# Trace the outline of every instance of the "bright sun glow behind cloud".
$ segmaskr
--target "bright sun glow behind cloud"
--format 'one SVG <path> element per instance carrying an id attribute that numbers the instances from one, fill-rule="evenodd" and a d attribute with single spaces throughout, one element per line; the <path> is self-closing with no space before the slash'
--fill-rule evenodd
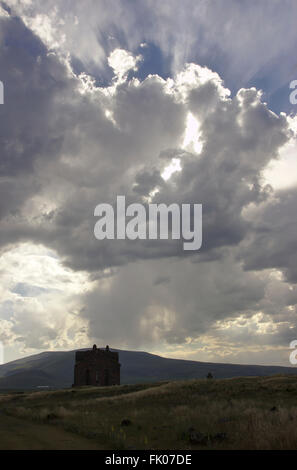
<path id="1" fill-rule="evenodd" d="M 280 152 L 278 160 L 272 160 L 263 173 L 263 177 L 265 178 L 266 182 L 272 185 L 275 190 L 297 186 L 297 146 L 296 142 L 297 130 L 297 118 L 288 117 L 289 126 L 293 133 L 291 140 L 283 146 Z"/>
<path id="2" fill-rule="evenodd" d="M 200 154 L 202 150 L 203 146 L 203 144 L 200 139 L 201 135 L 199 129 L 199 123 L 197 119 L 195 118 L 191 112 L 189 112 L 187 116 L 186 126 L 184 138 L 182 145 L 182 148 L 190 151 L 194 151 L 195 153 Z"/>
<path id="3" fill-rule="evenodd" d="M 63 266 L 60 260 L 54 252 L 41 245 L 34 245 L 30 243 L 24 243 L 1 255 L 0 270 L 3 274 L 0 289 L 2 303 L 0 307 L 1 324 L 0 333 L 11 340 L 7 343 L 5 351 L 9 353 L 9 346 L 19 347 L 19 353 L 23 352 L 22 346 L 23 338 L 21 324 L 26 324 L 28 338 L 26 352 L 42 349 L 45 343 L 47 348 L 68 348 L 74 345 L 87 344 L 85 334 L 85 322 L 80 317 L 80 296 L 89 290 L 92 284 L 89 280 L 87 274 L 80 272 L 75 272 Z"/>
<path id="4" fill-rule="evenodd" d="M 190 111 L 187 116 L 184 135 L 182 145 L 181 144 L 182 149 L 199 154 L 201 153 L 203 147 L 203 143 L 201 141 L 201 134 L 199 130 L 199 122 Z M 180 158 L 173 158 L 168 166 L 166 167 L 161 175 L 165 181 L 169 180 L 172 174 L 182 169 L 181 164 Z"/>
<path id="5" fill-rule="evenodd" d="M 178 158 L 173 158 L 170 164 L 166 167 L 161 175 L 164 180 L 167 181 L 172 175 L 174 173 L 177 171 L 181 171 L 180 159 Z"/>

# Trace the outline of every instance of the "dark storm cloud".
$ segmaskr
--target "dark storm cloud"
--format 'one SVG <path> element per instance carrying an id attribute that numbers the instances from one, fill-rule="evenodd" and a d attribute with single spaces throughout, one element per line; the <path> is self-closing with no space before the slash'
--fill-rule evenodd
<path id="1" fill-rule="evenodd" d="M 251 239 L 243 249 L 241 254 L 245 264 L 245 268 L 249 270 L 256 270 L 268 268 L 275 268 L 283 271 L 288 281 L 292 283 L 297 283 L 297 229 L 296 225 L 297 213 L 297 191 L 295 187 L 277 192 L 273 198 L 256 211 L 252 222 L 253 228 Z"/>
<path id="2" fill-rule="evenodd" d="M 17 176 L 22 173 L 32 173 L 36 158 L 54 158 L 61 147 L 62 135 L 57 128 L 57 117 L 53 111 L 52 104 L 57 100 L 71 87 L 71 79 L 67 74 L 65 68 L 54 54 L 48 54 L 48 50 L 38 38 L 17 18 L 1 18 L 0 37 L 1 42 L 0 59 L 1 78 L 5 87 L 5 97 L 6 104 L 0 108 L 1 116 L 1 168 L 0 166 L 1 176 Z"/>
<path id="3" fill-rule="evenodd" d="M 101 88 L 87 76 L 76 76 L 67 60 L 45 46 L 19 18 L 0 17 L 0 78 L 5 84 L 5 105 L 0 107 L 1 171 L 0 187 L 1 245 L 3 253 L 22 240 L 54 249 L 64 264 L 76 271 L 85 270 L 94 282 L 91 291 L 82 296 L 83 307 L 78 316 L 87 321 L 89 337 L 105 338 L 122 346 L 161 343 L 183 343 L 217 331 L 232 338 L 232 328 L 220 329 L 220 323 L 235 321 L 234 341 L 248 342 L 249 335 L 258 339 L 263 321 L 256 316 L 261 312 L 275 322 L 276 330 L 263 333 L 267 342 L 287 341 L 289 325 L 294 332 L 296 296 L 290 285 L 272 277 L 269 270 L 281 270 L 289 282 L 296 282 L 296 189 L 276 193 L 263 182 L 262 172 L 291 136 L 286 116 L 273 114 L 255 89 L 241 90 L 231 98 L 218 75 L 193 64 L 187 66 L 171 80 L 166 81 L 156 75 L 141 80 L 124 81 Z M 104 201 L 115 205 L 116 195 L 126 194 L 127 202 L 141 202 L 156 189 L 160 191 L 152 197 L 152 203 L 203 203 L 203 247 L 198 253 L 185 253 L 177 241 L 97 241 L 94 236 L 94 207 Z M 57 330 L 53 331 L 40 315 L 24 320 L 20 312 L 14 332 L 32 347 L 42 347 L 39 331 L 48 341 L 61 333 Z M 201 143 L 201 151 L 182 145 L 189 112 L 198 122 L 198 136 L 193 137 Z M 182 169 L 165 182 L 161 175 L 172 158 L 180 159 Z M 82 43 L 77 44 L 79 57 L 84 54 L 84 23 L 82 19 Z M 48 43 L 54 40 L 45 27 L 39 34 L 48 32 Z M 15 294 L 25 294 L 18 283 Z M 33 293 L 29 282 L 26 291 Z M 247 322 L 244 329 L 239 322 Z"/>
<path id="4" fill-rule="evenodd" d="M 241 91 L 237 99 L 225 101 L 220 99 L 215 89 L 216 105 L 204 119 L 199 115 L 204 146 L 202 152 L 199 156 L 187 153 L 182 159 L 183 171 L 174 174 L 166 184 L 160 177 L 160 170 L 146 170 L 146 164 L 135 176 L 134 182 L 127 179 L 128 185 L 115 181 L 114 194 L 127 194 L 127 202 L 136 202 L 137 198 L 131 194 L 129 187 L 131 184 L 134 192 L 147 195 L 155 186 L 160 190 L 153 198 L 153 202 L 164 203 L 203 203 L 203 230 L 204 240 L 202 252 L 237 244 L 245 238 L 251 226 L 241 213 L 243 209 L 252 203 L 259 204 L 271 195 L 271 187 L 261 185 L 261 173 L 271 158 L 276 156 L 279 149 L 288 138 L 286 118 L 276 116 L 257 98 L 256 91 Z M 112 245 L 108 240 L 99 245 L 92 237 L 92 221 L 91 217 L 92 199 L 96 193 L 81 191 L 65 204 L 56 221 L 58 231 L 67 226 L 70 233 L 80 224 L 82 229 L 76 239 L 68 240 L 67 247 L 62 247 L 63 253 L 69 253 L 71 266 L 92 270 L 97 268 L 126 263 L 138 258 L 143 259 L 171 256 L 189 256 L 182 251 L 180 243 L 159 241 L 113 241 Z M 84 243 L 85 248 L 82 259 L 78 245 Z M 180 150 L 171 150 L 171 156 L 180 157 Z M 116 199 L 111 193 L 111 203 Z M 199 102 L 195 108 L 199 110 Z"/>
<path id="5" fill-rule="evenodd" d="M 141 171 L 136 175 L 135 180 L 135 184 L 132 190 L 140 195 L 144 196 L 148 196 L 154 189 L 163 186 L 164 182 L 158 170 L 155 169 L 150 171 L 148 170 Z"/>
<path id="6" fill-rule="evenodd" d="M 140 195 L 147 195 L 155 188 L 159 189 L 152 202 L 203 204 L 203 251 L 215 250 L 221 247 L 235 245 L 244 239 L 249 229 L 248 223 L 242 215 L 242 209 L 251 203 L 259 204 L 269 196 L 269 188 L 262 185 L 260 179 L 261 172 L 289 137 L 285 116 L 276 116 L 262 103 L 256 90 L 242 90 L 230 100 L 218 76 L 196 66 L 189 66 L 177 78 L 172 93 L 166 91 L 167 82 L 154 75 L 136 85 L 127 82 L 121 83 L 108 98 L 102 89 L 90 88 L 83 94 L 77 91 L 81 83 L 54 54 L 48 54 L 44 46 L 18 19 L 4 19 L 2 61 L 8 71 L 3 78 L 10 85 L 6 101 L 10 104 L 0 111 L 6 112 L 5 125 L 1 130 L 3 139 L 2 170 L 7 179 L 2 181 L 2 192 L 12 195 L 3 206 L 3 212 L 10 215 L 3 225 L 4 241 L 32 239 L 55 248 L 69 266 L 75 269 L 94 271 L 136 260 L 172 256 L 185 256 L 180 243 L 159 241 L 104 241 L 99 244 L 93 235 L 95 206 L 101 202 L 114 203 L 118 194 L 125 194 L 128 202 L 141 202 Z M 189 111 L 199 120 L 203 148 L 200 155 L 189 152 L 182 153 L 179 146 L 184 130 L 185 117 Z M 181 159 L 182 171 L 175 173 L 166 183 L 161 177 L 165 155 Z M 52 208 L 45 210 L 35 206 L 32 213 L 32 199 L 37 195 Z M 112 114 L 115 124 L 104 115 L 107 108 Z M 16 41 L 9 40 L 12 30 L 16 30 Z M 19 40 L 22 36 L 26 37 L 24 43 Z"/>
<path id="7" fill-rule="evenodd" d="M 229 255 L 222 261 L 208 262 L 197 265 L 186 259 L 180 260 L 151 260 L 127 265 L 119 270 L 108 283 L 99 282 L 94 290 L 84 296 L 85 309 L 81 315 L 89 321 L 89 335 L 104 341 L 104 337 L 126 346 L 129 344 L 135 347 L 156 342 L 177 343 L 184 344 L 187 338 L 198 338 L 208 333 L 217 322 L 231 319 L 243 314 L 250 318 L 265 297 L 266 281 L 256 276 L 252 273 L 244 272 Z M 158 271 L 158 280 L 154 279 Z"/>
<path id="8" fill-rule="evenodd" d="M 0 107 L 0 117 L 1 121 L 0 134 L 1 157 L 0 162 L 0 192 L 1 196 L 0 209 L 0 217 L 18 214 L 27 200 L 40 190 L 41 183 L 36 177 L 35 166 L 44 160 L 56 160 L 60 152 L 63 136 L 58 124 L 59 119 L 54 108 L 54 103 L 59 101 L 66 90 L 72 87 L 72 81 L 65 68 L 54 54 L 49 55 L 46 47 L 22 22 L 19 18 L 10 18 L 0 17 L 0 71 L 5 90 L 5 104 Z"/>

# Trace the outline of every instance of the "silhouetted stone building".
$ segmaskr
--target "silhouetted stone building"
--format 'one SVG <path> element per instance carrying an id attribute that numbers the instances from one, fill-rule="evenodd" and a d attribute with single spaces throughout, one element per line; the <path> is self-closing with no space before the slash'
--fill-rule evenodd
<path id="1" fill-rule="evenodd" d="M 110 351 L 108 346 L 104 349 L 98 349 L 95 344 L 91 350 L 81 351 L 77 351 L 75 358 L 74 381 L 73 386 L 92 385 L 97 386 L 120 385 L 120 366 L 118 353 Z"/>

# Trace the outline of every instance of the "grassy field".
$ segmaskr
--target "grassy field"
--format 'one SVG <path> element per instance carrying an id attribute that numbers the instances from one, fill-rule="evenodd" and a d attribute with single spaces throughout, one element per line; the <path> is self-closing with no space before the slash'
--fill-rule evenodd
<path id="1" fill-rule="evenodd" d="M 64 441 L 77 448 L 122 449 L 297 449 L 297 376 L 275 376 L 262 378 L 206 379 L 138 385 L 126 385 L 100 388 L 86 387 L 65 390 L 16 393 L 4 393 L 0 395 L 0 422 L 15 420 L 19 422 L 23 432 L 34 440 L 34 428 L 43 429 L 44 441 L 48 432 L 48 448 L 61 448 L 61 436 L 55 444 L 54 433 L 64 433 Z M 3 442 L 0 428 L 0 448 L 12 448 L 17 445 L 17 438 L 10 442 L 9 435 Z M 27 442 L 28 448 L 34 448 L 34 442 L 30 444 L 28 436 Z"/>

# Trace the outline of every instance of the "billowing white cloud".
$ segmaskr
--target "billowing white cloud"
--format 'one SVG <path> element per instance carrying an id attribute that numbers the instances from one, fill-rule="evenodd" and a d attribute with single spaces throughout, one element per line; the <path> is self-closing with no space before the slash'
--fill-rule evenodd
<path id="1" fill-rule="evenodd" d="M 108 58 L 108 62 L 109 66 L 113 69 L 115 75 L 118 81 L 123 81 L 129 70 L 137 71 L 137 61 L 141 60 L 141 56 L 135 57 L 130 53 L 129 53 L 123 49 L 116 48 L 118 49 L 114 49 Z"/>
<path id="2" fill-rule="evenodd" d="M 292 68 L 292 59 L 285 64 L 285 70 L 279 67 L 279 60 L 285 55 L 294 57 L 294 45 L 296 41 L 296 30 L 294 22 L 297 7 L 294 0 L 287 0 L 284 8 L 283 3 L 264 0 L 256 5 L 252 2 L 239 2 L 235 0 L 215 0 L 210 3 L 204 0 L 185 0 L 182 5 L 178 0 L 165 0 L 158 2 L 151 0 L 139 0 L 132 6 L 129 0 L 86 0 L 82 2 L 78 0 L 56 0 L 53 5 L 52 0 L 6 0 L 7 4 L 24 19 L 29 26 L 52 47 L 58 46 L 62 51 L 67 51 L 94 71 L 98 65 L 100 69 L 106 60 L 106 53 L 117 47 L 125 47 L 133 51 L 142 43 L 152 42 L 158 45 L 165 57 L 171 57 L 173 70 L 177 71 L 187 62 L 194 59 L 204 63 L 210 58 L 218 63 L 228 78 L 234 82 L 240 80 L 241 84 L 246 83 L 255 76 L 262 78 L 262 73 L 267 69 L 273 72 L 278 80 L 278 87 L 286 81 L 285 73 Z"/>
<path id="3" fill-rule="evenodd" d="M 136 77 L 141 58 L 134 52 L 140 44 L 139 28 L 131 35 L 135 19 L 129 17 L 122 2 L 116 13 L 122 15 L 122 24 L 127 33 L 126 47 L 110 36 L 103 47 L 103 29 L 111 18 L 104 10 L 100 21 L 96 15 L 86 18 L 87 8 L 76 2 L 67 10 L 66 2 L 50 10 L 48 2 L 14 2 L 10 5 L 21 13 L 25 24 L 5 13 L 0 19 L 0 68 L 5 85 L 6 103 L 0 110 L 1 127 L 0 210 L 2 263 L 1 272 L 1 338 L 7 343 L 19 342 L 19 352 L 37 349 L 83 347 L 93 340 L 121 347 L 137 347 L 197 358 L 227 360 L 267 357 L 272 348 L 282 350 L 296 332 L 296 185 L 274 184 L 268 172 L 273 161 L 286 165 L 288 148 L 296 148 L 296 135 L 292 130 L 292 118 L 272 112 L 256 88 L 242 88 L 232 96 L 219 74 L 194 63 L 185 63 L 179 47 L 174 50 L 174 74 L 166 79 L 155 73 L 142 79 Z M 115 203 L 118 194 L 125 194 L 128 202 L 203 203 L 203 246 L 201 252 L 186 254 L 178 244 L 162 241 L 97 241 L 93 235 L 95 206 L 101 202 Z M 163 2 L 157 9 L 167 26 L 167 12 Z M 238 64 L 242 64 L 235 41 L 231 48 Z M 95 76 L 105 66 L 106 85 Z M 207 23 L 213 16 L 204 8 L 201 15 Z M 167 39 L 157 35 L 164 52 Z M 224 32 L 225 43 L 230 44 L 228 28 Z M 89 2 L 95 12 L 101 3 Z M 208 31 L 208 44 L 215 40 Z M 269 39 L 269 31 L 265 28 L 263 35 Z M 150 2 L 141 2 L 150 11 Z M 193 24 L 189 19 L 190 38 Z"/>

